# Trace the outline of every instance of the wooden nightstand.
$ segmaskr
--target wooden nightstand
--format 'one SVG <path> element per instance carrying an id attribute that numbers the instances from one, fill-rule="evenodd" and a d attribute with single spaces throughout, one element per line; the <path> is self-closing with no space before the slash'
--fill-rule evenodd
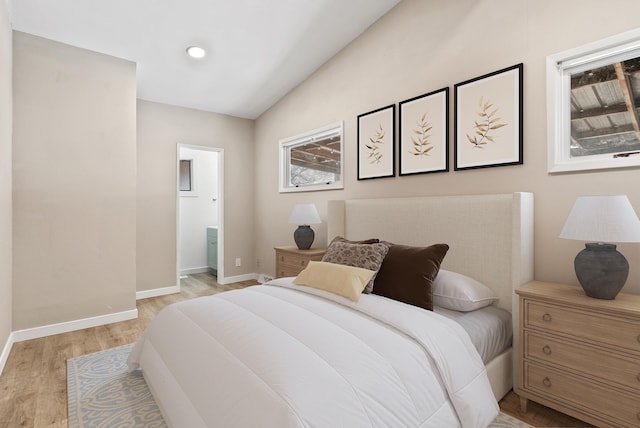
<path id="1" fill-rule="evenodd" d="M 289 277 L 296 276 L 308 265 L 309 261 L 320 261 L 325 253 L 326 249 L 317 249 L 301 250 L 294 246 L 283 246 L 281 247 L 275 247 L 276 255 L 276 278 L 283 277 Z"/>
<path id="2" fill-rule="evenodd" d="M 526 411 L 527 398 L 600 427 L 640 427 L 640 296 L 620 293 L 615 300 L 603 300 L 587 297 L 579 286 L 533 281 L 516 290 L 520 303 L 520 383 L 516 391 L 521 398 L 522 410 Z"/>

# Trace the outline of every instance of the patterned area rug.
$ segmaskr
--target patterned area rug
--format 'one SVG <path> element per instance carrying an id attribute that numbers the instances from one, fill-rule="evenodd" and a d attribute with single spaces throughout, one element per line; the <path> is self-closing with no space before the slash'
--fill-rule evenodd
<path id="1" fill-rule="evenodd" d="M 128 427 L 162 428 L 167 426 L 160 412 L 141 373 L 137 371 L 131 373 L 127 371 L 126 360 L 133 345 L 131 344 L 67 360 L 68 414 L 69 428 L 84 428 L 88 427 L 101 428 Z M 532 428 L 534 427 L 505 414 L 501 413 L 488 428 Z"/>
<path id="2" fill-rule="evenodd" d="M 140 427 L 159 428 L 167 426 L 155 401 L 140 371 L 128 373 L 126 362 L 133 344 L 130 344 L 67 360 L 68 422 L 69 428 L 98 427 L 102 428 L 123 427 Z"/>

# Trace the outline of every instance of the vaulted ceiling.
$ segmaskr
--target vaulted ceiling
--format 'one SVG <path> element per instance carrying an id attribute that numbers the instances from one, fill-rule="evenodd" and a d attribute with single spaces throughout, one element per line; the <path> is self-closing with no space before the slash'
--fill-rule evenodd
<path id="1" fill-rule="evenodd" d="M 46 0 L 8 0 L 12 29 L 137 62 L 137 96 L 142 99 L 216 112 L 246 118 L 256 118 L 343 48 L 401 0 Z M 187 57 L 184 50 L 191 45 L 199 45 L 208 52 L 202 60 Z"/>

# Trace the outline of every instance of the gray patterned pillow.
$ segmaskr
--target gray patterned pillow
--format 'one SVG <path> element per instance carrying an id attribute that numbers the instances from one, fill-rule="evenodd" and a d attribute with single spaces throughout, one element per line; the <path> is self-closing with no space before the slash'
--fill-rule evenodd
<path id="1" fill-rule="evenodd" d="M 333 263 L 362 268 L 374 271 L 377 273 L 389 249 L 387 245 L 379 243 L 369 244 L 359 244 L 344 242 L 334 241 L 328 247 L 322 259 L 323 262 Z M 372 292 L 375 275 L 373 277 L 366 286 L 363 292 L 368 294 Z"/>
<path id="2" fill-rule="evenodd" d="M 381 241 L 377 238 L 371 238 L 363 240 L 358 241 L 348 240 L 345 238 L 341 236 L 336 236 L 331 242 L 331 243 L 336 242 L 342 242 L 356 244 L 369 244 L 378 243 Z"/>

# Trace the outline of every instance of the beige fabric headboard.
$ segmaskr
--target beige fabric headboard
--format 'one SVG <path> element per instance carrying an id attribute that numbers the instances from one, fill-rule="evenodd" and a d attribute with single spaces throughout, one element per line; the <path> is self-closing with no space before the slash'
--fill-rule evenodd
<path id="1" fill-rule="evenodd" d="M 496 291 L 500 299 L 498 305 L 516 314 L 517 306 L 513 289 L 533 279 L 533 193 L 514 193 L 508 194 L 393 198 L 329 201 L 328 212 L 328 240 L 338 235 L 351 239 L 378 238 L 400 244 L 425 246 L 436 243 L 447 243 L 450 248 L 443 262 L 443 268 L 468 275 L 484 283 Z"/>
<path id="2" fill-rule="evenodd" d="M 482 282 L 493 289 L 500 298 L 498 305 L 512 312 L 513 334 L 512 360 L 488 368 L 488 372 L 499 386 L 498 398 L 519 381 L 518 365 L 519 357 L 519 307 L 514 288 L 533 280 L 533 213 L 534 199 L 531 193 L 508 194 L 460 196 L 443 196 L 329 201 L 328 236 L 329 240 L 338 235 L 349 239 L 358 240 L 375 237 L 400 244 L 426 246 L 435 243 L 447 243 L 450 248 L 443 262 L 443 268 L 465 274 Z"/>

